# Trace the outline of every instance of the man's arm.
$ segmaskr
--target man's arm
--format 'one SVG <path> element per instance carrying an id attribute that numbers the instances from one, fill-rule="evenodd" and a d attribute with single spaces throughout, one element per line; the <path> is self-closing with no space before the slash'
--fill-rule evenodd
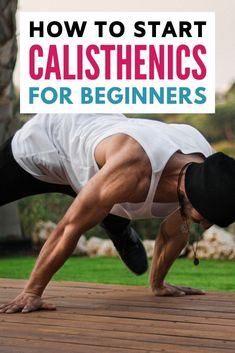
<path id="1" fill-rule="evenodd" d="M 115 164 L 107 163 L 87 184 L 78 195 L 64 216 L 43 246 L 29 280 L 21 294 L 14 300 L 8 304 L 0 307 L 0 312 L 5 312 L 9 313 L 21 311 L 25 312 L 32 311 L 42 308 L 51 309 L 52 307 L 47 305 L 42 301 L 41 296 L 46 286 L 54 274 L 64 263 L 72 253 L 82 233 L 86 231 L 103 220 L 103 219 L 109 212 L 115 203 L 124 202 L 135 192 L 137 181 L 135 177 L 130 177 L 128 170 L 128 165 L 123 164 L 116 168 Z"/>
<path id="2" fill-rule="evenodd" d="M 152 262 L 150 277 L 150 283 L 153 293 L 158 296 L 181 296 L 187 294 L 204 294 L 204 292 L 200 290 L 187 287 L 176 286 L 164 283 L 164 279 L 173 263 L 178 257 L 182 250 L 186 245 L 188 241 L 188 232 L 182 232 L 181 228 L 182 228 L 183 221 L 179 210 L 177 210 L 166 219 L 162 223 L 160 227 L 159 234 L 157 235 Z"/>

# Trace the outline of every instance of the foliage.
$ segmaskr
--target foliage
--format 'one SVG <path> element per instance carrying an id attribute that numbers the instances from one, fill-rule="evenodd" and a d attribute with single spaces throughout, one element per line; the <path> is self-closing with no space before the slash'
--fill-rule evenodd
<path id="1" fill-rule="evenodd" d="M 223 152 L 224 153 L 234 158 L 235 158 L 235 143 L 224 140 L 217 143 L 213 144 L 213 148 L 217 151 Z"/>
<path id="2" fill-rule="evenodd" d="M 65 264 L 59 272 L 54 276 L 53 280 L 105 283 L 148 286 L 148 273 L 141 276 L 136 276 L 129 271 L 118 258 L 100 257 L 89 258 L 85 257 L 80 258 L 72 257 Z M 180 285 L 187 285 L 205 289 L 205 290 L 228 291 L 235 291 L 234 272 L 234 262 L 217 260 L 200 260 L 200 265 L 196 267 L 193 265 L 192 260 L 186 259 L 178 259 L 173 266 L 167 278 L 168 282 Z M 35 261 L 35 257 L 20 257 L 0 258 L 0 277 L 5 278 L 28 278 Z"/>
<path id="3" fill-rule="evenodd" d="M 51 194 L 46 194 L 28 197 L 23 199 L 19 201 L 19 208 L 22 225 L 25 234 L 30 237 L 34 228 L 35 224 L 40 220 L 46 221 L 49 220 L 56 223 L 60 220 L 65 212 L 69 206 L 72 200 L 69 196 L 53 193 Z"/>
<path id="4" fill-rule="evenodd" d="M 231 101 L 229 100 L 225 102 L 216 106 L 216 111 L 212 124 L 212 130 L 214 126 L 215 129 L 220 129 L 221 132 L 221 136 L 220 140 L 225 139 L 231 142 L 235 142 L 235 100 Z"/>

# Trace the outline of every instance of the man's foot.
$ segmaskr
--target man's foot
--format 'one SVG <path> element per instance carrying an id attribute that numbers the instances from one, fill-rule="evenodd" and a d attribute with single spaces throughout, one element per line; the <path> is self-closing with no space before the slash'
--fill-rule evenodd
<path id="1" fill-rule="evenodd" d="M 148 262 L 146 252 L 144 247 L 138 235 L 134 229 L 129 225 L 121 233 L 113 234 L 103 226 L 107 234 L 112 241 L 122 260 L 131 271 L 138 275 L 140 275 L 147 271 L 148 267 Z"/>

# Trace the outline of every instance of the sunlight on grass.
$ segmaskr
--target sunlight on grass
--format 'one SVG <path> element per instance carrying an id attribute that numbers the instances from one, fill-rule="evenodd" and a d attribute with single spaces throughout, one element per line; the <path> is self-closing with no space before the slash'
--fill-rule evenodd
<path id="1" fill-rule="evenodd" d="M 118 258 L 98 257 L 89 258 L 87 257 L 71 257 L 53 278 L 55 280 L 89 282 L 117 284 L 136 285 L 148 286 L 148 273 L 141 276 L 136 276 L 130 272 Z M 205 289 L 205 290 L 228 291 L 235 291 L 235 283 L 234 279 L 235 271 L 235 263 L 231 261 L 207 260 L 201 260 L 199 266 L 195 267 L 190 259 L 178 259 L 175 263 L 167 277 L 167 281 L 171 283 L 187 285 Z M 16 257 L 4 257 L 0 258 L 0 277 L 5 278 L 28 278 L 35 261 L 35 257 L 14 256 Z"/>

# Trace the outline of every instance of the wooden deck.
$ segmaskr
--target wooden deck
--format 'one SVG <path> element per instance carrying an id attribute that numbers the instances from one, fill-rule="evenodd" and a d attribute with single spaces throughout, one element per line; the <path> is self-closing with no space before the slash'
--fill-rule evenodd
<path id="1" fill-rule="evenodd" d="M 61 353 L 79 352 L 90 353 L 145 353 L 153 352 L 176 353 L 235 353 L 235 293 L 211 293 L 204 296 L 190 296 L 178 298 L 157 298 L 152 295 L 149 289 L 138 287 L 119 286 L 94 284 L 90 283 L 54 282 L 46 289 L 45 296 L 49 301 L 57 304 L 57 311 L 49 312 L 43 311 L 26 314 L 0 314 L 0 352 L 7 353 L 38 353 L 46 352 Z M 24 281 L 1 279 L 0 284 L 0 302 L 3 303 L 15 296 L 24 285 Z"/>

